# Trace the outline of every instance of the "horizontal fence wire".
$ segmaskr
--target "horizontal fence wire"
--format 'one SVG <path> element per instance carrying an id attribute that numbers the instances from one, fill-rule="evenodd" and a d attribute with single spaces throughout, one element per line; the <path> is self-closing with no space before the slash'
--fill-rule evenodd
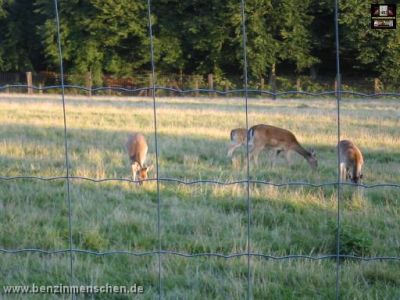
<path id="1" fill-rule="evenodd" d="M 63 88 L 66 89 L 75 89 L 84 91 L 89 93 L 93 93 L 101 91 L 112 91 L 121 92 L 129 94 L 145 91 L 150 92 L 154 90 L 167 91 L 173 92 L 179 94 L 204 93 L 222 95 L 228 95 L 237 93 L 261 94 L 270 96 L 275 98 L 280 96 L 291 95 L 301 95 L 314 97 L 330 95 L 335 95 L 339 92 L 343 95 L 357 96 L 365 98 L 386 97 L 400 97 L 400 93 L 394 92 L 370 93 L 366 93 L 344 90 L 332 90 L 317 92 L 295 91 L 296 90 L 289 91 L 275 92 L 266 90 L 254 89 L 229 89 L 225 90 L 211 89 L 191 89 L 183 90 L 175 88 L 159 86 L 151 87 L 132 88 L 112 87 L 109 86 L 90 88 L 78 85 L 55 85 L 39 87 L 34 85 L 21 85 L 18 84 L 14 85 L 4 85 L 0 86 L 0 91 L 11 89 L 15 90 L 23 88 L 24 89 L 30 89 L 40 91 L 54 90 Z"/>
<path id="2" fill-rule="evenodd" d="M 10 254 L 27 253 L 35 253 L 49 255 L 54 255 L 70 253 L 71 252 L 81 254 L 87 254 L 97 256 L 105 256 L 117 254 L 122 254 L 132 256 L 142 256 L 165 255 L 169 255 L 189 258 L 202 257 L 214 257 L 226 259 L 231 259 L 241 257 L 246 257 L 248 256 L 261 258 L 269 260 L 281 260 L 292 259 L 290 260 L 303 259 L 316 261 L 320 260 L 337 259 L 337 254 L 315 255 L 316 256 L 308 255 L 302 255 L 298 254 L 278 256 L 259 253 L 249 253 L 247 252 L 226 254 L 216 253 L 196 253 L 192 254 L 175 251 L 163 250 L 139 252 L 135 252 L 123 250 L 118 250 L 99 252 L 90 250 L 78 249 L 43 250 L 43 249 L 28 248 L 26 249 L 0 249 L 0 253 Z M 400 257 L 394 256 L 376 256 L 370 257 L 340 254 L 339 258 L 343 259 L 363 261 L 384 261 L 389 260 L 400 261 Z"/>
<path id="3" fill-rule="evenodd" d="M 226 186 L 240 184 L 245 184 L 248 182 L 254 184 L 259 184 L 279 187 L 302 186 L 315 187 L 338 186 L 338 185 L 358 187 L 368 189 L 383 187 L 400 188 L 400 184 L 394 183 L 380 183 L 368 185 L 360 183 L 356 184 L 351 182 L 342 182 L 338 183 L 337 181 L 318 183 L 314 183 L 299 181 L 277 183 L 264 180 L 260 180 L 246 179 L 230 181 L 222 181 L 209 179 L 197 180 L 186 180 L 174 178 L 150 178 L 142 180 L 133 180 L 129 178 L 104 178 L 98 179 L 81 176 L 68 176 L 70 177 L 62 176 L 47 177 L 33 176 L 12 176 L 8 177 L 4 176 L 0 176 L 0 181 L 6 181 L 30 179 L 44 181 L 48 181 L 63 180 L 67 179 L 88 181 L 97 183 L 106 182 L 128 182 L 132 183 L 149 182 L 156 182 L 157 180 L 161 182 L 171 182 L 185 185 L 206 184 L 213 184 L 222 186 Z"/>
<path id="4" fill-rule="evenodd" d="M 334 76 L 322 76 L 320 73 L 318 76 L 294 75 L 259 77 L 250 79 L 248 88 L 281 91 L 293 90 L 313 92 L 336 89 L 337 83 Z M 164 86 L 184 90 L 188 89 L 209 88 L 221 89 L 223 90 L 243 87 L 243 74 L 239 74 L 231 75 L 227 74 L 222 78 L 209 74 L 187 74 L 163 73 L 158 72 L 156 75 L 157 86 Z M 82 73 L 74 73 L 64 74 L 64 84 L 69 85 L 83 85 L 88 88 L 104 86 L 108 86 L 128 88 L 133 88 L 149 86 L 153 86 L 152 76 L 150 72 L 142 73 L 133 71 L 130 77 L 124 77 L 108 74 L 103 74 L 100 79 L 94 81 L 93 76 L 90 72 Z M 41 86 L 55 85 L 60 84 L 61 75 L 59 73 L 39 71 L 40 72 L 31 71 L 23 73 L 8 73 L 0 72 L 0 85 L 9 84 L 23 84 Z M 342 79 L 342 89 L 347 90 L 358 91 L 371 93 L 386 92 L 396 92 L 400 87 L 399 82 L 370 77 L 368 78 L 350 78 L 346 77 Z"/>

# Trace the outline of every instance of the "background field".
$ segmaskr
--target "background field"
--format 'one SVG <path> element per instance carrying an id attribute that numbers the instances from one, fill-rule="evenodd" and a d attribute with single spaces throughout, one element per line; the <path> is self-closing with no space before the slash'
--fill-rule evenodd
<path id="1" fill-rule="evenodd" d="M 157 98 L 159 163 L 160 177 L 187 180 L 209 179 L 226 182 L 246 179 L 243 165 L 244 149 L 237 150 L 233 163 L 226 156 L 231 128 L 245 127 L 244 99 L 174 98 Z M 219 185 L 208 183 L 189 185 L 161 181 L 160 185 L 162 249 L 191 254 L 213 252 L 223 254 L 246 252 L 248 212 L 245 184 Z M 336 253 L 337 189 L 333 186 L 317 188 L 297 186 L 277 187 L 252 183 L 250 187 L 251 205 L 251 252 L 277 256 L 296 254 L 319 256 Z M 141 188 L 130 182 L 109 181 L 100 183 L 74 179 L 71 184 L 73 248 L 103 252 L 117 250 L 144 252 L 158 250 L 156 182 L 148 182 Z M 128 134 L 137 131 L 144 133 L 149 143 L 148 164 L 155 164 L 155 150 L 152 100 L 148 98 L 67 98 L 68 139 L 71 175 L 98 178 L 130 178 L 129 160 L 124 147 Z M 273 169 L 266 154 L 260 155 L 261 167 L 250 169 L 250 178 L 280 183 L 303 181 L 317 184 L 337 181 L 336 151 L 337 135 L 336 101 L 327 99 L 281 100 L 249 99 L 249 125 L 264 123 L 286 128 L 293 132 L 304 147 L 316 149 L 319 162 L 318 170 L 313 173 L 303 158 L 294 155 L 291 168 L 281 158 Z M 63 116 L 60 96 L 38 97 L 0 96 L 0 176 L 32 176 L 49 177 L 65 175 Z M 69 248 L 68 227 L 68 207 L 64 180 L 43 181 L 35 179 L 0 180 L 0 249 L 38 248 L 49 251 Z M 359 189 L 345 185 L 341 205 L 341 253 L 362 256 L 400 256 L 400 189 L 395 187 Z M 396 100 L 365 100 L 344 99 L 341 106 L 341 123 L 342 137 L 352 139 L 363 151 L 365 159 L 364 184 L 400 183 L 400 103 Z M 163 299 L 244 299 L 247 292 L 247 258 L 183 257 L 172 255 L 162 255 L 162 271 Z M 305 259 L 271 260 L 251 258 L 252 286 L 255 299 L 331 299 L 335 297 L 335 260 L 309 260 Z M 144 299 L 156 298 L 158 285 L 158 256 L 134 256 L 123 254 L 101 256 L 74 254 L 74 275 L 76 284 L 87 285 L 91 284 L 144 285 Z M 400 274 L 399 261 L 370 261 L 346 260 L 340 264 L 341 299 L 400 299 Z M 19 284 L 69 284 L 69 254 L 46 255 L 37 253 L 0 254 L 0 285 Z M 120 295 L 102 295 L 95 299 L 126 299 Z M 31 299 L 46 299 L 41 295 Z"/>

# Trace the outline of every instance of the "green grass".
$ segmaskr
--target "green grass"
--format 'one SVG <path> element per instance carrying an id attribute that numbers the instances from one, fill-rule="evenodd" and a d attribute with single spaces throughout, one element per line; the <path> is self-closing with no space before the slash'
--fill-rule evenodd
<path id="1" fill-rule="evenodd" d="M 172 182 L 160 182 L 160 208 L 161 242 L 158 237 L 158 203 L 156 182 L 149 182 L 140 187 L 127 182 L 110 181 L 98 183 L 73 178 L 70 186 L 73 247 L 97 252 L 118 251 L 144 252 L 158 250 L 160 241 L 163 249 L 191 254 L 206 253 L 232 254 L 246 252 L 248 219 L 247 187 L 245 183 L 223 186 L 212 184 L 184 185 Z M 187 180 L 205 180 L 232 181 L 245 179 L 244 148 L 235 152 L 234 164 L 226 156 L 231 128 L 245 126 L 244 99 L 219 99 L 159 98 L 157 105 L 159 164 L 160 177 Z M 334 254 L 336 250 L 337 190 L 332 186 L 317 188 L 303 186 L 277 187 L 259 184 L 250 184 L 251 225 L 251 252 L 277 256 L 299 254 L 316 256 Z M 128 134 L 137 131 L 144 133 L 149 143 L 148 164 L 155 164 L 155 150 L 152 101 L 144 98 L 80 99 L 67 97 L 68 151 L 71 175 L 95 178 L 130 178 L 130 169 L 125 144 Z M 3 96 L 0 101 L 0 176 L 34 176 L 49 177 L 65 175 L 63 115 L 59 96 L 36 98 Z M 333 182 L 337 180 L 336 145 L 337 139 L 335 100 L 277 100 L 249 99 L 249 125 L 264 123 L 286 128 L 292 131 L 306 148 L 316 148 L 319 161 L 319 168 L 314 173 L 302 157 L 293 155 L 293 166 L 288 166 L 282 158 L 271 169 L 267 155 L 260 155 L 260 167 L 250 167 L 250 178 L 281 183 L 291 181 L 305 181 L 313 183 Z M 69 248 L 68 207 L 65 180 L 42 181 L 31 179 L 0 181 L 0 249 L 38 248 L 49 251 Z M 359 189 L 345 185 L 342 192 L 340 211 L 341 225 L 341 253 L 370 256 L 400 256 L 400 188 Z M 400 183 L 400 104 L 393 100 L 344 100 L 342 104 L 341 127 L 342 137 L 352 139 L 365 154 L 364 184 Z M 162 296 L 166 299 L 244 299 L 247 294 L 247 258 L 185 257 L 164 254 L 161 258 Z M 270 260 L 255 257 L 251 259 L 252 291 L 255 299 L 335 299 L 336 262 L 330 259 L 316 261 L 304 259 Z M 143 299 L 158 298 L 158 256 L 134 256 L 126 254 L 99 256 L 75 253 L 73 267 L 75 284 L 86 285 L 92 284 L 143 285 L 145 289 Z M 363 262 L 349 259 L 340 262 L 340 295 L 342 299 L 399 299 L 400 270 L 398 261 L 377 261 Z M 69 253 L 49 255 L 36 253 L 0 254 L 0 285 L 43 284 L 69 284 Z M 53 299 L 51 295 L 28 295 L 17 299 Z M 95 299 L 127 299 L 121 295 L 96 295 Z"/>

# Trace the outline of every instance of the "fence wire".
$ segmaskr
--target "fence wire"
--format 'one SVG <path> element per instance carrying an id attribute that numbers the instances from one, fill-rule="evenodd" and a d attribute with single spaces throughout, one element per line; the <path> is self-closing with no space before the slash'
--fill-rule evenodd
<path id="1" fill-rule="evenodd" d="M 67 127 L 67 121 L 65 103 L 65 95 L 64 78 L 63 55 L 62 47 L 61 43 L 60 24 L 58 5 L 57 0 L 54 0 L 54 4 L 56 20 L 57 34 L 57 43 L 59 54 L 60 69 L 61 79 L 61 96 L 63 112 L 64 136 L 64 147 L 65 161 L 66 179 L 66 183 L 67 195 L 66 193 L 68 208 L 68 231 L 70 251 L 69 250 L 70 268 L 70 285 L 73 286 L 74 285 L 73 266 L 73 251 L 72 220 L 72 205 L 70 189 L 70 181 L 69 168 L 70 168 L 68 152 Z M 72 294 L 70 299 L 75 299 L 76 295 Z"/>
<path id="2" fill-rule="evenodd" d="M 252 288 L 251 284 L 252 280 L 251 265 L 251 227 L 251 209 L 250 186 L 250 168 L 249 145 L 249 140 L 247 137 L 246 142 L 246 171 L 247 179 L 246 185 L 247 207 L 247 288 L 247 298 L 250 299 L 252 298 Z M 242 35 L 243 57 L 244 96 L 245 112 L 245 119 L 246 131 L 250 130 L 249 129 L 248 110 L 248 75 L 247 54 L 246 41 L 247 43 L 246 28 L 245 1 L 241 0 L 241 15 Z"/>
<path id="3" fill-rule="evenodd" d="M 151 87 L 153 103 L 153 120 L 155 144 L 156 173 L 157 201 L 157 226 L 158 246 L 159 248 L 157 258 L 158 256 L 158 298 L 161 299 L 162 297 L 162 278 L 161 274 L 162 270 L 161 265 L 161 253 L 162 249 L 161 232 L 161 214 L 160 209 L 161 205 L 160 192 L 159 169 L 159 162 L 158 157 L 159 153 L 158 148 L 157 122 L 156 99 L 156 92 L 155 88 L 156 82 L 155 69 L 154 54 L 153 31 L 152 27 L 151 6 L 151 0 L 147 0 L 148 16 L 148 26 L 150 42 L 151 67 L 151 71 L 152 87 Z"/>
<path id="4" fill-rule="evenodd" d="M 244 179 L 231 181 L 223 181 L 207 179 L 197 180 L 182 180 L 182 179 L 162 177 L 158 178 L 150 178 L 139 181 L 140 180 L 134 180 L 127 178 L 104 178 L 98 179 L 82 176 L 68 176 L 70 177 L 62 176 L 46 177 L 34 176 L 0 176 L 0 180 L 5 181 L 29 179 L 34 180 L 47 181 L 64 180 L 68 179 L 73 180 L 77 180 L 88 181 L 97 183 L 106 182 L 128 182 L 137 184 L 141 182 L 154 182 L 154 181 L 175 183 L 185 185 L 209 184 L 225 186 L 250 183 L 253 184 L 259 184 L 277 187 L 302 186 L 317 188 L 332 186 L 350 186 L 367 189 L 384 188 L 400 188 L 400 184 L 392 183 L 381 183 L 368 185 L 361 183 L 357 184 L 349 182 L 343 182 L 341 183 L 336 181 L 319 183 L 314 183 L 302 181 L 293 181 L 278 183 L 265 180 Z"/>
<path id="5" fill-rule="evenodd" d="M 336 57 L 336 73 L 337 71 L 336 80 L 337 84 L 336 88 L 337 116 L 337 143 L 338 145 L 341 139 L 340 114 L 341 86 L 340 60 L 339 45 L 339 37 L 338 14 L 338 0 L 335 0 L 334 16 L 335 20 L 334 24 L 335 26 L 335 35 Z M 340 203 L 342 190 L 342 186 L 339 184 L 337 187 L 337 217 L 336 240 L 336 299 L 339 300 L 340 282 L 340 244 Z M 339 148 L 337 154 L 337 181 L 340 182 L 340 154 Z"/>
<path id="6" fill-rule="evenodd" d="M 63 85 L 40 86 L 20 84 L 14 84 L 12 85 L 0 85 L 0 91 L 24 89 L 30 89 L 38 91 L 43 91 L 54 90 L 64 88 L 64 90 L 75 89 L 94 94 L 101 91 L 111 91 L 120 92 L 126 94 L 136 94 L 143 91 L 149 92 L 156 91 L 167 91 L 182 95 L 195 93 L 208 94 L 214 94 L 222 96 L 226 96 L 232 94 L 243 94 L 243 93 L 259 95 L 266 95 L 277 101 L 278 97 L 294 95 L 315 97 L 326 96 L 335 96 L 339 91 L 341 95 L 355 96 L 365 98 L 380 98 L 385 97 L 396 98 L 400 97 L 400 93 L 394 92 L 370 93 L 365 93 L 338 89 L 334 90 L 318 92 L 310 92 L 293 90 L 289 91 L 275 92 L 269 90 L 257 89 L 231 89 L 227 90 L 209 89 L 202 88 L 196 89 L 182 89 L 160 86 L 155 85 L 150 87 L 130 88 L 126 88 L 109 86 L 95 87 L 89 88 L 78 85 Z"/>
<path id="7" fill-rule="evenodd" d="M 79 253 L 98 256 L 118 255 L 141 256 L 158 256 L 158 298 L 162 299 L 162 255 L 173 255 L 187 258 L 204 257 L 215 257 L 229 259 L 240 257 L 247 257 L 247 298 L 252 300 L 252 283 L 251 258 L 256 257 L 274 260 L 287 260 L 298 259 L 315 260 L 336 259 L 336 299 L 339 299 L 340 291 L 340 259 L 349 259 L 363 261 L 400 261 L 400 256 L 375 256 L 371 257 L 340 254 L 340 216 L 341 190 L 343 186 L 355 186 L 367 189 L 383 188 L 387 187 L 400 188 L 400 183 L 381 183 L 369 185 L 340 182 L 340 153 L 337 154 L 337 181 L 331 182 L 313 183 L 301 181 L 281 183 L 276 183 L 265 180 L 250 180 L 249 157 L 249 145 L 247 140 L 246 147 L 246 159 L 247 163 L 246 178 L 234 181 L 202 180 L 183 180 L 175 178 L 160 178 L 159 173 L 159 158 L 157 120 L 157 109 L 156 92 L 160 90 L 169 91 L 184 95 L 196 92 L 221 95 L 227 95 L 237 93 L 243 93 L 246 122 L 246 128 L 249 129 L 248 114 L 248 94 L 261 94 L 270 96 L 274 98 L 289 95 L 302 95 L 315 97 L 335 94 L 337 106 L 337 139 L 339 143 L 341 137 L 340 126 L 340 105 L 342 95 L 348 95 L 371 98 L 382 97 L 399 97 L 400 93 L 375 93 L 371 94 L 341 90 L 341 83 L 339 45 L 338 0 L 335 0 L 335 15 L 334 19 L 335 29 L 337 85 L 336 90 L 315 93 L 300 91 L 293 91 L 275 92 L 248 88 L 248 72 L 246 42 L 246 23 L 245 0 L 240 1 L 243 55 L 243 89 L 222 90 L 212 89 L 192 89 L 184 90 L 156 85 L 152 21 L 151 0 L 147 0 L 148 29 L 150 45 L 152 86 L 132 89 L 116 87 L 103 87 L 89 88 L 77 85 L 64 85 L 63 53 L 61 43 L 60 20 L 57 0 L 54 0 L 55 16 L 57 31 L 57 42 L 60 66 L 61 84 L 49 86 L 7 85 L 0 86 L 0 91 L 4 90 L 24 88 L 41 91 L 60 89 L 64 123 L 64 138 L 65 176 L 48 177 L 32 176 L 0 176 L 0 181 L 16 181 L 25 179 L 47 181 L 62 180 L 66 182 L 66 200 L 68 204 L 68 226 L 69 248 L 51 251 L 36 248 L 16 249 L 0 249 L 0 253 L 14 254 L 23 253 L 36 253 L 49 255 L 69 253 L 70 285 L 74 285 L 74 276 L 73 272 L 74 254 Z M 70 190 L 70 180 L 82 180 L 98 183 L 111 181 L 136 183 L 140 181 L 123 178 L 107 178 L 97 179 L 80 176 L 70 176 L 69 167 L 66 112 L 65 107 L 65 89 L 76 89 L 92 93 L 108 90 L 131 94 L 143 91 L 151 92 L 153 103 L 153 120 L 155 144 L 156 178 L 150 178 L 143 181 L 155 181 L 157 185 L 157 225 L 158 251 L 137 252 L 121 250 L 117 250 L 101 252 L 74 248 L 72 236 L 72 204 Z M 295 255 L 275 256 L 262 253 L 254 253 L 251 249 L 251 226 L 252 222 L 250 184 L 260 184 L 278 187 L 305 186 L 316 188 L 330 186 L 337 187 L 337 208 L 336 253 L 324 255 Z M 163 250 L 161 240 L 161 203 L 160 182 L 188 185 L 207 184 L 220 185 L 224 186 L 242 184 L 246 184 L 247 226 L 247 252 L 224 254 L 218 253 L 198 253 L 194 254 Z M 77 296 L 72 294 L 72 300 Z"/>

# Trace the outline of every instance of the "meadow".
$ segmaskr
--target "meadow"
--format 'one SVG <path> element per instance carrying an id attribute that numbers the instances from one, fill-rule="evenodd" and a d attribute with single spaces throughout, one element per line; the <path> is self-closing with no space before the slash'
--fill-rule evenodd
<path id="1" fill-rule="evenodd" d="M 114 180 L 95 182 L 83 179 L 70 179 L 70 187 L 73 248 L 97 252 L 126 251 L 138 253 L 164 250 L 188 254 L 215 253 L 226 255 L 247 252 L 248 222 L 247 182 L 223 185 L 212 183 L 184 184 L 178 182 L 161 180 L 159 184 L 160 206 L 158 206 L 157 183 L 151 180 L 140 187 L 131 182 Z M 175 178 L 183 181 L 210 180 L 225 183 L 247 179 L 244 164 L 245 151 L 243 147 L 235 152 L 233 161 L 227 157 L 231 128 L 246 127 L 244 100 L 240 98 L 166 98 L 157 98 L 157 115 L 159 174 L 160 179 Z M 333 185 L 318 187 L 295 185 L 276 186 L 252 182 L 250 186 L 250 251 L 278 257 L 297 254 L 318 257 L 336 253 L 337 187 Z M 114 178 L 130 179 L 130 166 L 125 146 L 129 133 L 141 131 L 146 137 L 149 145 L 148 164 L 156 164 L 152 99 L 143 97 L 90 98 L 66 96 L 68 152 L 71 176 L 99 179 Z M 250 165 L 250 179 L 275 183 L 302 182 L 317 184 L 337 181 L 337 129 L 336 102 L 333 98 L 317 99 L 280 99 L 276 101 L 251 97 L 248 108 L 249 125 L 265 123 L 291 130 L 305 148 L 316 150 L 319 166 L 314 173 L 302 157 L 293 154 L 293 165 L 289 166 L 281 157 L 272 169 L 267 153 L 260 154 L 260 166 Z M 65 175 L 63 111 L 59 94 L 40 97 L 2 94 L 0 98 L 0 177 L 35 176 L 47 178 Z M 65 179 L 43 180 L 27 179 L 0 180 L 0 248 L 11 250 L 34 248 L 50 251 L 69 249 L 69 211 Z M 400 257 L 400 189 L 396 187 L 359 188 L 343 185 L 340 202 L 341 253 L 365 257 Z M 391 99 L 344 99 L 341 104 L 341 136 L 353 140 L 363 152 L 365 160 L 363 185 L 400 183 L 400 101 Z M 171 254 L 162 254 L 161 259 L 162 299 L 245 299 L 247 294 L 247 256 L 229 258 L 203 256 L 188 258 Z M 254 299 L 334 299 L 336 284 L 336 259 L 311 260 L 306 258 L 272 259 L 251 257 L 251 288 Z M 145 293 L 136 298 L 153 299 L 158 297 L 158 255 L 136 256 L 122 253 L 99 256 L 83 253 L 73 253 L 73 272 L 75 285 L 142 285 Z M 340 264 L 340 299 L 400 299 L 400 261 L 343 259 Z M 34 252 L 8 253 L 0 252 L 0 285 L 40 285 L 69 284 L 69 253 L 47 254 Z M 50 299 L 71 297 L 48 295 L 14 295 L 6 299 Z M 128 299 L 127 295 L 87 295 L 91 299 Z M 160 214 L 158 233 L 158 207 Z"/>

